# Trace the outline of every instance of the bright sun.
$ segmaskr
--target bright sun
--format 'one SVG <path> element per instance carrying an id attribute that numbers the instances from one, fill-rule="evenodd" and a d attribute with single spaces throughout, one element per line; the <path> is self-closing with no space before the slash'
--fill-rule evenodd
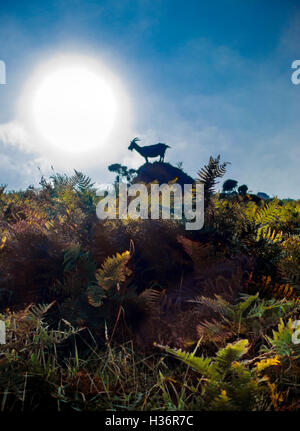
<path id="1" fill-rule="evenodd" d="M 54 145 L 73 151 L 82 151 L 94 147 L 108 137 L 114 125 L 117 107 L 117 102 L 113 90 L 105 79 L 84 65 L 70 64 L 46 74 L 38 85 L 33 98 L 33 117 L 38 132 L 48 141 Z"/>
<path id="2" fill-rule="evenodd" d="M 79 154 L 81 158 L 86 154 L 92 154 L 100 149 L 105 150 L 109 147 L 110 153 L 119 151 L 119 139 L 120 131 L 126 130 L 126 123 L 130 123 L 131 111 L 128 96 L 119 78 L 95 58 L 79 55 L 63 54 L 55 57 L 40 64 L 32 74 L 24 89 L 20 102 L 19 111 L 32 136 L 35 148 L 39 152 L 44 154 L 48 153 L 60 157 Z M 107 151 L 100 157 L 105 159 Z"/>

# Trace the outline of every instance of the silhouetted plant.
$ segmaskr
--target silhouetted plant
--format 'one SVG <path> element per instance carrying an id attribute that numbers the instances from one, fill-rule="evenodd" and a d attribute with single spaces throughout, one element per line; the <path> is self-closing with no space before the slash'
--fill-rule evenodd
<path id="1" fill-rule="evenodd" d="M 248 190 L 248 186 L 244 184 L 238 187 L 238 193 L 242 195 L 243 196 L 245 196 L 246 195 Z"/>
<path id="2" fill-rule="evenodd" d="M 122 178 L 126 178 L 126 179 L 129 184 L 132 183 L 133 180 L 136 175 L 137 171 L 136 170 L 131 168 L 129 170 L 127 166 L 116 163 L 117 164 L 113 164 L 108 167 L 109 171 L 117 173 L 116 180 L 114 181 L 119 182 L 120 182 Z"/>
<path id="3" fill-rule="evenodd" d="M 201 182 L 200 183 L 204 184 L 205 208 L 207 209 L 211 201 L 212 196 L 215 194 L 215 187 L 218 181 L 217 180 L 222 177 L 225 173 L 228 162 L 220 163 L 220 154 L 216 158 L 210 157 L 209 163 L 202 168 L 198 173 L 199 178 L 195 181 Z"/>
<path id="4" fill-rule="evenodd" d="M 223 184 L 222 188 L 224 193 L 232 193 L 235 189 L 237 187 L 238 183 L 236 180 L 228 179 Z"/>

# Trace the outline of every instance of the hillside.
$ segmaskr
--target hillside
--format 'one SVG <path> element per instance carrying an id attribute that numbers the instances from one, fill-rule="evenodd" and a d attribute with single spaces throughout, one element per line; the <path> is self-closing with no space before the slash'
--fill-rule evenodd
<path id="1" fill-rule="evenodd" d="M 146 163 L 137 169 L 137 175 L 133 181 L 133 183 L 150 183 L 156 180 L 160 183 L 159 184 L 167 183 L 176 179 L 176 183 L 181 185 L 188 184 L 192 184 L 195 180 L 192 178 L 181 169 L 175 167 L 169 163 L 159 162 L 155 162 L 153 163 Z"/>
<path id="2" fill-rule="evenodd" d="M 216 185 L 226 171 L 226 165 L 212 156 L 196 178 L 205 184 L 206 211 L 204 228 L 198 231 L 186 231 L 183 224 L 175 220 L 98 220 L 95 207 L 100 200 L 90 178 L 77 171 L 71 176 L 58 174 L 41 179 L 40 187 L 18 192 L 0 192 L 0 318 L 6 325 L 6 343 L 0 346 L 0 392 L 3 411 L 61 410 L 66 411 L 129 410 L 133 408 L 140 410 L 296 410 L 299 405 L 299 350 L 295 341 L 298 331 L 291 325 L 300 313 L 300 201 L 254 200 L 247 194 L 216 194 Z M 193 181 L 187 174 L 167 163 L 148 163 L 138 169 L 134 182 L 158 180 L 161 184 L 177 178 L 180 184 Z"/>

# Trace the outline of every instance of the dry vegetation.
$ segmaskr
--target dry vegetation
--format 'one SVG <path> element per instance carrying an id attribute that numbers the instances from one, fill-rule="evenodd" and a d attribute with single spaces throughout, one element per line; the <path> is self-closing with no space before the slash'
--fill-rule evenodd
<path id="1" fill-rule="evenodd" d="M 0 346 L 0 411 L 77 410 L 133 409 L 138 410 L 291 410 L 299 408 L 300 348 L 293 341 L 292 323 L 300 314 L 299 292 L 300 282 L 300 201 L 271 199 L 266 201 L 245 193 L 215 194 L 215 184 L 225 173 L 227 165 L 212 157 L 209 162 L 199 173 L 197 180 L 204 183 L 206 212 L 204 228 L 200 231 L 185 231 L 184 224 L 170 220 L 127 220 L 99 221 L 95 209 L 98 199 L 90 179 L 76 171 L 73 176 L 55 174 L 49 179 L 41 178 L 40 188 L 16 192 L 6 192 L 4 186 L 0 191 L 0 318 L 6 322 L 7 343 Z"/>

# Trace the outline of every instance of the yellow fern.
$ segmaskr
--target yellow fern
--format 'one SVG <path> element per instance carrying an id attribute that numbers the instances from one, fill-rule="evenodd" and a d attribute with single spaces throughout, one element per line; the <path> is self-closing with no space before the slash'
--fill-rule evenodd
<path id="1" fill-rule="evenodd" d="M 131 256 L 129 251 L 126 251 L 122 253 L 117 253 L 115 256 L 109 257 L 105 260 L 101 268 L 96 271 L 96 278 L 98 283 L 103 289 L 107 291 L 112 288 L 125 281 L 127 276 L 131 275 L 131 270 L 128 269 L 127 266 Z"/>

